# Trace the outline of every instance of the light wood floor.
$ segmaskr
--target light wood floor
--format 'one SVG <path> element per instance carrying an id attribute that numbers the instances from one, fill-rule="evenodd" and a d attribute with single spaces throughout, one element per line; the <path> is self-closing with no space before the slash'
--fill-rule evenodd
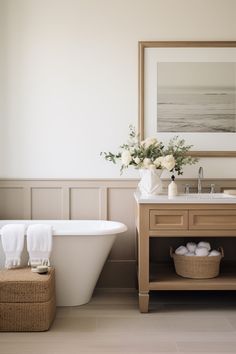
<path id="1" fill-rule="evenodd" d="M 133 293 L 108 294 L 97 293 L 89 304 L 80 307 L 68 308 L 58 308 L 55 321 L 50 331 L 41 333 L 0 333 L 0 354 L 67 354 L 90 353 L 176 353 L 236 353 L 236 293 L 192 293 L 184 292 L 176 293 L 166 293 L 152 294 L 150 314 L 140 314 L 137 305 L 137 296 Z"/>

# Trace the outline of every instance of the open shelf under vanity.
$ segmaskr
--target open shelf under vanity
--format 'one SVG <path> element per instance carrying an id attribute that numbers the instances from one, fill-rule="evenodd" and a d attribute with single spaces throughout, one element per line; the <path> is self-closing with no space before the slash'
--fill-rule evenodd
<path id="1" fill-rule="evenodd" d="M 152 290 L 213 290 L 236 290 L 236 263 L 227 262 L 226 264 L 223 263 L 218 277 L 210 279 L 194 279 L 184 278 L 176 274 L 173 264 L 167 263 L 161 263 L 151 264 L 150 266 L 149 289 Z"/>

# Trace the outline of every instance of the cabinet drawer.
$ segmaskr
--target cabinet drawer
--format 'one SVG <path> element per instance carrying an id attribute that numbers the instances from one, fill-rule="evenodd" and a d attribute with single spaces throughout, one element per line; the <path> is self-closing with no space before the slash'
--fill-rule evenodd
<path id="1" fill-rule="evenodd" d="M 165 229 L 188 229 L 188 211 L 186 210 L 150 210 L 150 230 Z"/>
<path id="2" fill-rule="evenodd" d="M 190 210 L 189 213 L 189 229 L 204 229 L 225 230 L 236 229 L 236 210 Z"/>

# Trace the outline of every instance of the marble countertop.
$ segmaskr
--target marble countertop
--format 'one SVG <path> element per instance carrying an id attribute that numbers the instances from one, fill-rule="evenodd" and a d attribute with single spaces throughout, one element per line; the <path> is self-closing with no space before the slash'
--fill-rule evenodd
<path id="1" fill-rule="evenodd" d="M 140 204 L 236 204 L 236 195 L 230 195 L 222 193 L 200 193 L 180 194 L 175 197 L 169 199 L 167 195 L 162 194 L 154 196 L 144 196 L 139 193 L 141 192 L 135 192 L 134 195 L 136 202 Z"/>

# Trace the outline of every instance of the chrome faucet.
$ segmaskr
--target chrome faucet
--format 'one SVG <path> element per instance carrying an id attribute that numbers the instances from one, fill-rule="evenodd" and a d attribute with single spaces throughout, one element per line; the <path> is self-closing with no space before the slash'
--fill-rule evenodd
<path id="1" fill-rule="evenodd" d="M 201 167 L 199 167 L 198 174 L 198 193 L 201 193 L 202 191 L 202 186 L 203 172 L 203 168 Z"/>

